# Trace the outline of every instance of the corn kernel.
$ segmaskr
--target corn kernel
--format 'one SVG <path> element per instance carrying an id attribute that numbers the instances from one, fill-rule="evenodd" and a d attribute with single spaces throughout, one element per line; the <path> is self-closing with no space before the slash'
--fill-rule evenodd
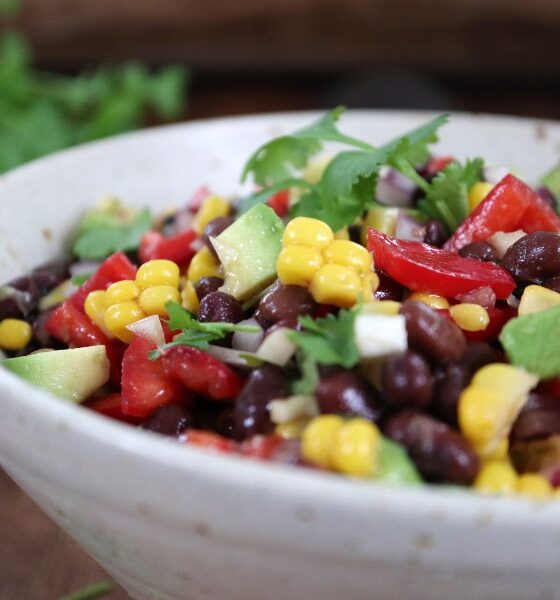
<path id="1" fill-rule="evenodd" d="M 517 492 L 521 495 L 526 496 L 534 500 L 544 500 L 552 497 L 553 489 L 551 485 L 547 479 L 541 475 L 536 473 L 525 473 L 519 476 L 517 484 Z"/>
<path id="2" fill-rule="evenodd" d="M 141 265 L 137 271 L 135 283 L 141 290 L 155 285 L 170 285 L 177 288 L 179 283 L 179 279 L 180 273 L 178 265 L 172 261 L 163 259 L 155 259 L 147 262 Z"/>
<path id="3" fill-rule="evenodd" d="M 450 307 L 449 312 L 452 318 L 461 329 L 472 332 L 485 330 L 488 326 L 490 320 L 487 310 L 480 305 L 471 303 L 461 303 Z"/>
<path id="4" fill-rule="evenodd" d="M 137 303 L 133 301 L 127 301 L 108 307 L 104 315 L 104 323 L 106 328 L 123 342 L 130 343 L 133 338 L 133 333 L 127 330 L 126 326 L 139 320 L 146 316 Z"/>
<path id="5" fill-rule="evenodd" d="M 363 275 L 362 280 L 362 292 L 365 304 L 368 304 L 376 302 L 374 295 L 379 286 L 379 278 L 376 272 L 370 272 Z"/>
<path id="6" fill-rule="evenodd" d="M 220 277 L 220 263 L 214 256 L 207 247 L 204 247 L 195 254 L 189 265 L 187 273 L 187 279 L 193 283 L 197 283 L 202 277 Z"/>
<path id="7" fill-rule="evenodd" d="M 32 326 L 24 320 L 11 318 L 5 318 L 0 323 L 0 347 L 9 350 L 22 350 L 30 342 L 32 335 Z"/>
<path id="8" fill-rule="evenodd" d="M 380 438 L 380 432 L 376 425 L 371 422 L 361 418 L 354 418 L 345 423 L 335 434 L 331 457 L 331 464 L 334 469 L 342 473 L 353 476 L 370 477 L 374 475 L 377 467 L 377 455 Z"/>
<path id="9" fill-rule="evenodd" d="M 177 288 L 166 285 L 158 285 L 144 289 L 138 299 L 139 306 L 146 315 L 152 315 L 156 314 L 161 316 L 165 316 L 168 314 L 165 306 L 168 301 L 179 303 L 180 301 L 180 294 Z"/>
<path id="10" fill-rule="evenodd" d="M 468 195 L 469 212 L 471 212 L 485 199 L 489 192 L 493 189 L 493 185 L 487 182 L 476 182 L 470 189 Z"/>
<path id="11" fill-rule="evenodd" d="M 518 309 L 518 315 L 522 316 L 543 311 L 558 305 L 560 304 L 560 293 L 554 291 L 539 285 L 528 285 L 525 289 L 521 297 Z"/>
<path id="12" fill-rule="evenodd" d="M 84 302 L 84 310 L 87 316 L 98 326 L 105 330 L 104 318 L 104 314 L 107 307 L 105 300 L 105 291 L 101 290 L 96 290 L 89 293 Z"/>
<path id="13" fill-rule="evenodd" d="M 447 299 L 439 295 L 419 292 L 415 292 L 410 295 L 408 299 L 415 301 L 420 302 L 434 309 L 448 309 L 450 305 Z"/>
<path id="14" fill-rule="evenodd" d="M 480 492 L 491 495 L 500 494 L 512 494 L 516 491 L 518 479 L 517 473 L 509 463 L 505 461 L 491 461 L 483 465 L 473 485 L 474 488 Z"/>
<path id="15" fill-rule="evenodd" d="M 301 418 L 296 420 L 276 425 L 274 433 L 285 439 L 297 439 L 301 438 L 302 434 L 309 422 L 310 422 L 308 418 Z"/>
<path id="16" fill-rule="evenodd" d="M 335 240 L 323 250 L 323 256 L 326 262 L 333 263 L 352 268 L 359 274 L 370 272 L 373 267 L 373 262 L 371 254 L 362 246 L 354 242 L 346 240 Z"/>
<path id="17" fill-rule="evenodd" d="M 323 304 L 331 304 L 336 306 L 348 308 L 356 304 L 358 297 L 362 291 L 362 282 L 359 276 L 352 269 L 336 264 L 331 263 L 323 265 L 316 273 L 310 285 L 309 290 L 316 302 Z"/>
<path id="18" fill-rule="evenodd" d="M 183 308 L 194 314 L 198 313 L 200 302 L 194 286 L 192 282 L 188 281 L 185 284 L 181 293 L 181 304 Z"/>
<path id="19" fill-rule="evenodd" d="M 204 199 L 197 213 L 192 227 L 201 235 L 205 228 L 213 219 L 220 217 L 229 215 L 231 210 L 231 204 L 224 198 L 217 195 L 211 195 Z"/>
<path id="20" fill-rule="evenodd" d="M 333 241 L 334 235 L 330 227 L 325 223 L 317 219 L 305 217 L 296 217 L 289 222 L 284 230 L 283 241 L 284 246 L 292 245 L 307 246 L 321 251 Z"/>
<path id="21" fill-rule="evenodd" d="M 402 303 L 396 301 L 388 300 L 379 300 L 371 303 L 364 307 L 363 312 L 380 314 L 395 315 L 399 314 L 401 309 Z"/>
<path id="22" fill-rule="evenodd" d="M 334 440 L 338 431 L 344 425 L 344 421 L 340 416 L 329 414 L 314 418 L 305 428 L 302 435 L 301 448 L 301 455 L 306 460 L 321 467 L 328 468 L 331 466 L 331 454 Z"/>
<path id="23" fill-rule="evenodd" d="M 105 291 L 104 299 L 106 306 L 108 306 L 122 302 L 130 301 L 135 299 L 140 295 L 140 290 L 134 281 L 128 280 L 124 280 L 111 284 Z"/>
<path id="24" fill-rule="evenodd" d="M 361 233 L 361 242 L 365 247 L 367 243 L 367 232 L 368 228 L 372 228 L 388 235 L 394 236 L 395 232 L 396 222 L 399 211 L 397 208 L 386 208 L 376 207 L 371 209 L 365 216 Z"/>
<path id="25" fill-rule="evenodd" d="M 320 252 L 316 249 L 301 245 L 292 245 L 283 248 L 277 260 L 277 273 L 280 280 L 283 284 L 290 284 L 304 286 L 308 286 L 323 263 L 323 258 Z"/>
<path id="26" fill-rule="evenodd" d="M 334 239 L 337 240 L 349 240 L 350 238 L 348 227 L 347 226 L 339 230 L 334 233 Z"/>

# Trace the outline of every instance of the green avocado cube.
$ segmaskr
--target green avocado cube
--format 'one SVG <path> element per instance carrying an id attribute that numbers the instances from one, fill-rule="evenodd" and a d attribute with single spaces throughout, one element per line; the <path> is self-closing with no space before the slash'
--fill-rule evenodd
<path id="1" fill-rule="evenodd" d="M 110 367 L 106 352 L 105 346 L 101 345 L 63 350 L 43 351 L 24 356 L 7 359 L 1 362 L 2 366 L 34 385 L 58 397 L 72 402 L 79 403 L 85 400 L 108 380 Z"/>
<path id="2" fill-rule="evenodd" d="M 520 367 L 545 379 L 560 375 L 560 306 L 556 306 L 546 310 L 511 319 L 503 328 L 499 338 L 510 362 L 514 365 Z"/>
<path id="3" fill-rule="evenodd" d="M 219 235 L 210 239 L 223 266 L 225 277 L 224 284 L 220 290 L 233 296 L 241 302 L 249 299 L 264 289 L 276 279 L 276 262 L 282 248 L 282 238 L 284 230 L 284 225 L 282 221 L 271 208 L 264 204 L 258 204 L 245 213 Z"/>
<path id="4" fill-rule="evenodd" d="M 409 485 L 417 485 L 422 483 L 422 479 L 410 457 L 403 446 L 387 438 L 383 437 L 380 442 L 376 479 L 386 483 L 398 485 L 402 484 Z"/>

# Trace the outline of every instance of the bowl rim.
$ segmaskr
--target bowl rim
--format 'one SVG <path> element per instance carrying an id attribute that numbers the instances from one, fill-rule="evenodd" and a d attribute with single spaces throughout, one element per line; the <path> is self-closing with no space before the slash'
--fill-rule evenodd
<path id="1" fill-rule="evenodd" d="M 175 441 L 108 418 L 59 399 L 24 381 L 5 369 L 0 369 L 0 385 L 9 395 L 18 400 L 24 410 L 32 411 L 53 425 L 53 432 L 61 424 L 79 434 L 79 439 L 85 443 L 105 445 L 143 460 L 204 478 L 218 479 L 229 486 L 241 490 L 258 481 L 258 485 L 271 493 L 291 497 L 295 500 L 303 498 L 315 498 L 342 506 L 346 504 L 349 494 L 355 494 L 365 501 L 369 499 L 383 501 L 387 514 L 414 516 L 420 511 L 433 509 L 435 505 L 448 513 L 448 520 L 472 522 L 472 515 L 499 514 L 501 523 L 507 526 L 525 525 L 538 515 L 540 520 L 560 525 L 560 503 L 554 500 L 537 503 L 520 497 L 489 497 L 474 492 L 471 488 L 451 489 L 434 485 L 412 486 L 391 486 L 366 480 L 354 480 L 329 473 L 253 460 L 241 456 L 218 454 L 186 445 L 180 445 Z M 69 155 L 74 155 L 111 144 L 184 130 L 237 123 L 290 119 L 315 118 L 326 111 L 321 110 L 278 112 L 204 119 L 149 128 L 103 139 L 59 151 L 21 166 L 0 176 L 0 184 L 17 178 L 33 176 L 35 170 L 48 168 Z M 529 117 L 452 111 L 450 115 L 454 119 L 482 121 L 487 120 L 499 120 L 504 124 L 547 124 L 560 128 L 560 122 Z M 344 114 L 390 118 L 399 116 L 428 118 L 446 111 L 374 109 L 353 109 Z"/>

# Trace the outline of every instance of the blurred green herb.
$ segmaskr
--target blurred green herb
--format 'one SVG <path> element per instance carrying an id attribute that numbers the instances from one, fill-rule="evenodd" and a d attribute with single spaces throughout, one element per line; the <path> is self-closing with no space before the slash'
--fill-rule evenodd
<path id="1" fill-rule="evenodd" d="M 109 593 L 112 589 L 112 585 L 109 581 L 104 581 L 85 588 L 82 590 L 59 599 L 60 600 L 93 600 Z"/>
<path id="2" fill-rule="evenodd" d="M 163 122 L 179 118 L 185 109 L 185 93 L 188 81 L 188 71 L 183 67 L 171 66 L 152 74 L 143 64 L 131 63 L 102 67 L 73 77 L 38 71 L 32 65 L 32 57 L 29 45 L 23 36 L 13 31 L 6 31 L 0 35 L 0 173 L 39 156 L 76 144 L 139 128 L 152 116 Z M 5 17 L 17 12 L 17 4 L 11 0 L 0 0 L 0 10 Z"/>

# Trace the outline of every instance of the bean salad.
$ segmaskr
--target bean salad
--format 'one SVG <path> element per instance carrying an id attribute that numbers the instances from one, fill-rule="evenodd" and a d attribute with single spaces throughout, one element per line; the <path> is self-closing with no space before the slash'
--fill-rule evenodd
<path id="1" fill-rule="evenodd" d="M 107 197 L 83 216 L 67 259 L 45 264 L 0 287 L 0 347 L 4 353 L 3 367 L 66 401 L 185 445 L 393 485 L 441 484 L 472 487 L 480 493 L 550 499 L 560 495 L 560 174 L 555 168 L 532 186 L 507 167 L 488 165 L 480 157 L 463 161 L 431 152 L 446 114 L 378 147 L 339 130 L 340 106 L 302 130 L 276 138 L 256 150 L 247 162 L 241 180 L 251 181 L 254 192 L 230 199 L 201 186 L 184 205 L 158 216 Z M 338 142 L 343 149 L 333 154 L 329 142 Z"/>

